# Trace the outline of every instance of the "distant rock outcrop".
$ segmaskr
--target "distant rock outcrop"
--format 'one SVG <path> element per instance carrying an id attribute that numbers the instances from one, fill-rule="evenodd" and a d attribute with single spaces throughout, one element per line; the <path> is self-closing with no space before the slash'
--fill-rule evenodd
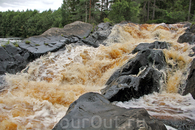
<path id="1" fill-rule="evenodd" d="M 65 25 L 64 28 L 52 28 L 48 30 L 42 34 L 40 35 L 44 37 L 57 36 L 61 35 L 66 36 L 75 36 L 81 38 L 87 37 L 91 32 L 93 28 L 93 26 L 91 24 L 82 22 L 81 21 L 78 21 L 74 22 L 70 24 Z"/>

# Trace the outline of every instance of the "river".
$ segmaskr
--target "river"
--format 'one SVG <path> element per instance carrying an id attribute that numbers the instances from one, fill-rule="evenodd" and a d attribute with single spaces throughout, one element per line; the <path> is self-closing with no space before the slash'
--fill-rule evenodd
<path id="1" fill-rule="evenodd" d="M 170 50 L 163 50 L 167 62 L 175 67 L 175 68 L 165 70 L 167 75 L 166 83 L 161 83 L 161 92 L 146 95 L 138 99 L 133 99 L 127 102 L 115 102 L 116 105 L 127 108 L 132 107 L 145 107 L 151 115 L 160 119 L 173 118 L 195 120 L 195 101 L 190 94 L 182 97 L 178 92 L 183 90 L 186 78 L 186 74 L 188 70 L 192 58 L 188 56 L 191 47 L 188 43 L 181 44 L 177 43 L 177 38 L 185 32 L 185 28 L 180 24 L 174 24 L 170 25 L 162 24 L 144 24 L 142 25 L 128 24 L 126 25 L 116 25 L 112 30 L 112 32 L 106 42 L 108 43 L 107 47 L 102 45 L 97 48 L 82 46 L 73 47 L 69 44 L 64 52 L 50 53 L 36 60 L 28 65 L 28 73 L 22 72 L 15 75 L 7 74 L 5 78 L 7 85 L 0 94 L 0 127 L 2 130 L 25 129 L 40 129 L 45 130 L 52 129 L 57 122 L 64 116 L 70 104 L 77 99 L 81 95 L 87 92 L 96 92 L 100 93 L 100 90 L 105 87 L 105 83 L 113 73 L 116 70 L 126 63 L 129 59 L 134 58 L 136 54 L 130 54 L 135 47 L 140 43 L 151 43 L 157 40 L 169 42 L 172 46 Z M 179 61 L 179 65 L 175 65 L 175 61 Z"/>
<path id="2" fill-rule="evenodd" d="M 22 42 L 20 41 L 24 38 L 16 37 L 10 37 L 6 38 L 0 38 L 0 45 L 6 45 L 4 44 L 8 43 L 8 40 L 10 44 L 11 43 Z"/>

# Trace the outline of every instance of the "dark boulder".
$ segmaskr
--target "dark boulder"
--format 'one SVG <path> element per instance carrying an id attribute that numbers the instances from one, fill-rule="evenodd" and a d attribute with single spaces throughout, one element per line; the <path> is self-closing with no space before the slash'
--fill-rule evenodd
<path id="1" fill-rule="evenodd" d="M 145 129 L 146 130 L 166 130 L 166 128 L 162 122 L 153 119 L 144 108 L 139 108 L 137 109 L 133 108 L 129 109 L 121 108 L 117 106 L 113 105 L 106 99 L 101 95 L 97 93 L 93 93 L 91 92 L 83 95 L 79 97 L 79 99 L 74 102 L 70 105 L 68 110 L 66 114 L 56 125 L 53 129 L 53 130 L 72 129 L 85 129 L 89 130 L 94 129 L 105 130 L 109 129 L 116 130 L 126 129 L 135 130 Z"/>
<path id="2" fill-rule="evenodd" d="M 168 49 L 170 46 L 170 44 L 166 42 L 162 42 L 156 41 L 152 43 L 141 43 L 132 51 L 133 55 L 134 53 L 148 49 Z"/>
<path id="3" fill-rule="evenodd" d="M 0 93 L 4 87 L 5 89 L 6 83 L 6 82 L 4 78 L 5 75 L 0 75 Z"/>
<path id="4" fill-rule="evenodd" d="M 195 128 L 195 121 L 191 119 L 185 119 L 187 120 L 183 119 L 156 119 L 160 121 L 161 121 L 165 124 L 171 126 L 176 129 L 179 130 L 194 130 Z"/>
<path id="5" fill-rule="evenodd" d="M 129 60 L 126 64 L 116 71 L 109 79 L 106 84 L 106 88 L 102 89 L 101 92 L 104 96 L 106 98 L 111 102 L 116 101 L 127 101 L 133 98 L 138 98 L 146 94 L 149 94 L 153 92 L 159 92 L 160 88 L 160 82 L 165 80 L 164 77 L 163 73 L 159 71 L 166 67 L 166 62 L 163 51 L 161 50 L 157 50 L 147 49 L 145 50 L 139 51 L 137 55 L 133 59 Z"/>
<path id="6" fill-rule="evenodd" d="M 158 50 L 146 49 L 147 50 L 140 51 L 136 56 L 136 57 L 130 60 L 112 75 L 107 82 L 106 85 L 109 85 L 112 81 L 116 79 L 120 76 L 127 75 L 136 75 L 142 70 L 146 67 L 153 66 L 159 70 L 164 69 L 162 68 L 166 67 L 166 62 L 163 51 L 162 50 Z"/>
<path id="7" fill-rule="evenodd" d="M 191 48 L 192 52 L 188 55 L 191 57 L 195 56 L 195 46 Z"/>
<path id="8" fill-rule="evenodd" d="M 111 32 L 111 30 L 107 29 L 108 30 L 97 31 L 95 32 L 91 35 L 85 39 L 81 40 L 88 45 L 95 47 L 97 47 L 101 44 L 106 45 L 103 43 L 104 39 L 105 41 L 110 34 Z"/>
<path id="9" fill-rule="evenodd" d="M 193 62 L 192 60 L 191 64 L 188 77 L 186 81 L 186 86 L 184 90 L 183 95 L 185 95 L 189 93 L 191 93 L 191 94 L 195 100 L 195 81 L 194 83 L 195 79 L 195 59 L 193 59 Z"/>
<path id="10" fill-rule="evenodd" d="M 185 33 L 179 37 L 178 42 L 181 43 L 187 42 L 187 43 L 191 44 L 195 44 L 195 37 L 194 33 L 188 32 Z"/>
<path id="11" fill-rule="evenodd" d="M 98 29 L 98 31 L 110 29 L 111 28 L 111 24 L 108 22 L 104 23 L 101 23 L 97 25 Z"/>
<path id="12" fill-rule="evenodd" d="M 187 28 L 185 33 L 178 38 L 178 42 L 181 43 L 187 42 L 187 43 L 191 44 L 195 44 L 195 24 L 193 24 L 188 28 Z"/>
<path id="13" fill-rule="evenodd" d="M 4 75 L 2 74 L 9 73 L 14 74 L 20 71 L 25 68 L 27 64 L 31 61 L 32 61 L 31 58 L 31 54 L 26 51 L 27 50 L 21 50 L 23 49 L 14 46 L 10 44 L 9 45 L 5 45 L 5 47 L 0 47 L 0 75 Z"/>
<path id="14" fill-rule="evenodd" d="M 157 70 L 151 67 L 148 67 L 139 74 L 139 76 L 138 76 L 127 75 L 121 76 L 115 80 L 105 88 L 101 90 L 101 91 L 105 98 L 112 102 L 115 101 L 127 101 L 133 98 L 138 98 L 144 95 L 149 94 L 153 92 L 159 92 L 160 88 L 160 81 L 162 80 L 163 74 Z"/>

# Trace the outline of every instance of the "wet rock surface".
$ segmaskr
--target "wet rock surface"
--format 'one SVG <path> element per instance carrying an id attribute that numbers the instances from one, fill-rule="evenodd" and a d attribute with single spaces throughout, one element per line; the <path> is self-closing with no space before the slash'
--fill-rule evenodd
<path id="1" fill-rule="evenodd" d="M 6 73 L 10 73 L 13 74 L 18 72 L 25 68 L 27 64 L 31 61 L 32 61 L 33 57 L 32 57 L 31 53 L 30 53 L 27 51 L 20 48 L 16 47 L 12 45 L 5 45 L 5 47 L 0 47 L 0 75 L 2 75 Z"/>
<path id="2" fill-rule="evenodd" d="M 104 130 L 109 129 L 115 130 L 124 129 L 136 130 L 140 129 L 151 130 L 166 130 L 166 128 L 162 122 L 155 120 L 150 116 L 146 110 L 142 108 L 136 109 L 129 109 L 121 108 L 117 106 L 113 105 L 106 99 L 101 95 L 96 93 L 87 93 L 79 97 L 79 99 L 72 103 L 69 108 L 66 114 L 58 123 L 53 129 L 54 130 L 71 129 L 100 129 Z"/>
<path id="3" fill-rule="evenodd" d="M 138 76 L 127 75 L 121 76 L 115 80 L 104 89 L 101 91 L 105 98 L 112 102 L 115 101 L 127 101 L 133 98 L 138 98 L 146 94 L 148 94 L 154 92 L 159 92 L 160 88 L 160 81 L 162 80 L 162 76 L 163 74 L 157 70 L 151 67 L 148 67 Z"/>
<path id="4" fill-rule="evenodd" d="M 86 39 L 82 39 L 82 41 L 88 45 L 95 47 L 97 47 L 101 44 L 105 45 L 107 44 L 102 41 L 106 40 L 109 35 L 110 35 L 112 27 L 109 23 L 100 23 L 100 24 L 96 26 L 98 27 L 97 31 L 96 31 L 88 37 Z"/>
<path id="5" fill-rule="evenodd" d="M 178 42 L 181 43 L 187 42 L 187 43 L 191 44 L 195 44 L 195 26 L 193 23 L 191 26 L 187 28 L 185 33 L 178 38 Z"/>
<path id="6" fill-rule="evenodd" d="M 191 93 L 191 94 L 195 100 L 195 60 L 194 58 L 191 64 L 188 77 L 186 81 L 186 85 L 185 89 L 183 93 L 183 95 L 185 95 L 189 93 Z"/>
<path id="7" fill-rule="evenodd" d="M 131 99 L 132 98 L 140 98 L 138 97 L 145 95 L 143 94 L 148 94 L 154 92 L 159 92 L 160 86 L 160 81 L 163 80 L 163 74 L 159 71 L 162 69 L 166 66 L 166 63 L 164 55 L 162 51 L 161 50 L 157 50 L 145 49 L 147 50 L 140 51 L 136 56 L 136 57 L 130 60 L 120 69 L 115 72 L 106 83 L 107 87 L 101 90 L 102 94 L 110 101 L 127 101 Z"/>
<path id="8" fill-rule="evenodd" d="M 26 39 L 20 43 L 19 42 L 19 47 L 28 51 L 29 52 L 30 52 L 37 58 L 44 54 L 46 54 L 48 52 L 54 52 L 65 46 L 66 42 L 68 42 L 68 38 L 67 38 L 60 36 L 45 37 L 41 37 L 37 36 L 38 37 L 31 37 L 27 39 Z M 31 43 L 26 43 L 29 41 Z"/>
<path id="9" fill-rule="evenodd" d="M 136 47 L 132 52 L 134 55 L 134 53 L 148 49 L 168 49 L 170 46 L 170 44 L 166 42 L 162 42 L 156 41 L 152 43 L 141 43 L 137 46 Z"/>

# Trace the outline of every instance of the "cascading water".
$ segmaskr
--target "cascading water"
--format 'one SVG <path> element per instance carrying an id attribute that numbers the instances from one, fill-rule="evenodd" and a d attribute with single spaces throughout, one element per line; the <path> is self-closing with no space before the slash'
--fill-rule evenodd
<path id="1" fill-rule="evenodd" d="M 80 46 L 72 47 L 71 45 L 67 46 L 65 51 L 53 53 L 44 56 L 29 64 L 24 71 L 15 75 L 7 74 L 5 78 L 7 83 L 6 87 L 0 92 L 0 128 L 5 130 L 10 129 L 52 129 L 55 124 L 64 116 L 69 105 L 81 95 L 87 92 L 100 92 L 101 89 L 105 87 L 106 82 L 115 70 L 116 70 L 137 54 L 130 54 L 135 47 L 140 43 L 151 43 L 157 40 L 169 42 L 172 47 L 168 50 L 163 50 L 167 62 L 174 67 L 168 68 L 164 71 L 166 78 L 166 83 L 161 84 L 162 93 L 155 93 L 141 97 L 140 99 L 134 99 L 127 102 L 119 102 L 114 104 L 123 107 L 144 107 L 148 110 L 150 114 L 159 118 L 166 118 L 170 117 L 187 118 L 195 121 L 195 114 L 194 110 L 195 106 L 195 102 L 191 95 L 182 96 L 177 92 L 182 92 L 188 70 L 188 68 L 192 58 L 188 56 L 190 52 L 191 47 L 188 43 L 181 44 L 177 43 L 177 40 L 180 35 L 184 33 L 185 29 L 182 24 L 174 24 L 170 25 L 162 24 L 146 24 L 138 25 L 130 23 L 131 24 L 119 25 L 115 25 L 112 30 L 112 32 L 106 41 L 107 45 L 96 48 L 84 46 Z"/>

